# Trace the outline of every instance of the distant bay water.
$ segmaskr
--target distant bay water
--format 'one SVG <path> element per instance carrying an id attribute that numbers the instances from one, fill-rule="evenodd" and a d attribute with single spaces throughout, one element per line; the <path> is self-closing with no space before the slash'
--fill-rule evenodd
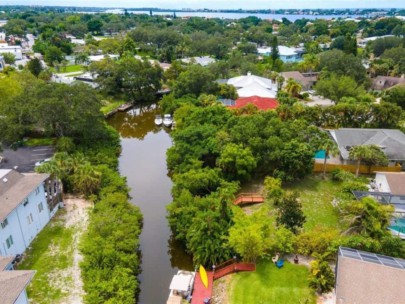
<path id="1" fill-rule="evenodd" d="M 177 17 L 204 17 L 209 18 L 232 19 L 238 19 L 245 18 L 250 16 L 254 16 L 262 19 L 281 20 L 283 17 L 293 22 L 296 20 L 304 18 L 312 20 L 317 19 L 325 19 L 329 20 L 335 18 L 352 18 L 359 17 L 356 15 L 320 15 L 298 14 L 270 14 L 248 13 L 236 13 L 214 12 L 194 12 L 180 11 L 175 13 Z M 173 16 L 175 12 L 167 11 L 152 11 L 153 15 Z M 138 14 L 149 14 L 149 11 L 128 10 L 129 13 Z M 120 9 L 112 9 L 105 12 L 120 14 L 124 13 L 124 10 Z"/>

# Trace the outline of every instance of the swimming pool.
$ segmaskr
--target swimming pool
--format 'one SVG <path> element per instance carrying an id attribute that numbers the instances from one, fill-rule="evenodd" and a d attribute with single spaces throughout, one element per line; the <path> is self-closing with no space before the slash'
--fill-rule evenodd
<path id="1" fill-rule="evenodd" d="M 325 157 L 326 151 L 324 150 L 320 150 L 316 152 L 314 158 L 317 159 L 324 159 Z M 328 157 L 329 159 L 329 156 Z"/>
<path id="2" fill-rule="evenodd" d="M 397 218 L 392 221 L 390 226 L 389 227 L 389 228 L 395 236 L 396 235 L 400 236 L 401 238 L 405 238 L 405 218 Z"/>

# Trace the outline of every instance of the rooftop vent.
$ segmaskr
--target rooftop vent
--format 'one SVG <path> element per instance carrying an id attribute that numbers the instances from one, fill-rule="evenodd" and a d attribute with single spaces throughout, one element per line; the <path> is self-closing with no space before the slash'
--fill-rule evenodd
<path id="1" fill-rule="evenodd" d="M 8 182 L 8 179 L 7 178 L 3 178 L 3 182 L 6 183 Z"/>

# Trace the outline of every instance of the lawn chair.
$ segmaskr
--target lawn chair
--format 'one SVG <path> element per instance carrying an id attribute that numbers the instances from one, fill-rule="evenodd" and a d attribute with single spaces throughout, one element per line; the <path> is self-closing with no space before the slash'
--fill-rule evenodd
<path id="1" fill-rule="evenodd" d="M 276 267 L 280 269 L 281 268 L 282 268 L 284 264 L 284 260 L 282 259 L 278 260 L 276 263 Z"/>

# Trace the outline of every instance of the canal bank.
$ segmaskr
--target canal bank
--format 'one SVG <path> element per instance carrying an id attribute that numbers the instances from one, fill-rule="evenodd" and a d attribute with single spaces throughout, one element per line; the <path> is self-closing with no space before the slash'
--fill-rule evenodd
<path id="1" fill-rule="evenodd" d="M 122 152 L 119 161 L 119 170 L 121 175 L 127 177 L 127 183 L 130 188 L 131 202 L 140 207 L 143 217 L 143 228 L 140 241 L 142 256 L 142 271 L 139 277 L 141 290 L 138 303 L 147 304 L 153 304 L 166 303 L 169 292 L 169 286 L 173 275 L 177 273 L 177 269 L 193 270 L 191 257 L 187 255 L 179 244 L 171 237 L 171 233 L 167 220 L 166 205 L 170 203 L 172 199 L 171 194 L 172 182 L 168 174 L 166 163 L 166 151 L 172 144 L 168 128 L 155 126 L 154 121 L 155 115 L 160 114 L 156 104 L 138 105 L 127 112 L 119 112 L 108 119 L 108 123 L 120 133 L 121 139 Z"/>

